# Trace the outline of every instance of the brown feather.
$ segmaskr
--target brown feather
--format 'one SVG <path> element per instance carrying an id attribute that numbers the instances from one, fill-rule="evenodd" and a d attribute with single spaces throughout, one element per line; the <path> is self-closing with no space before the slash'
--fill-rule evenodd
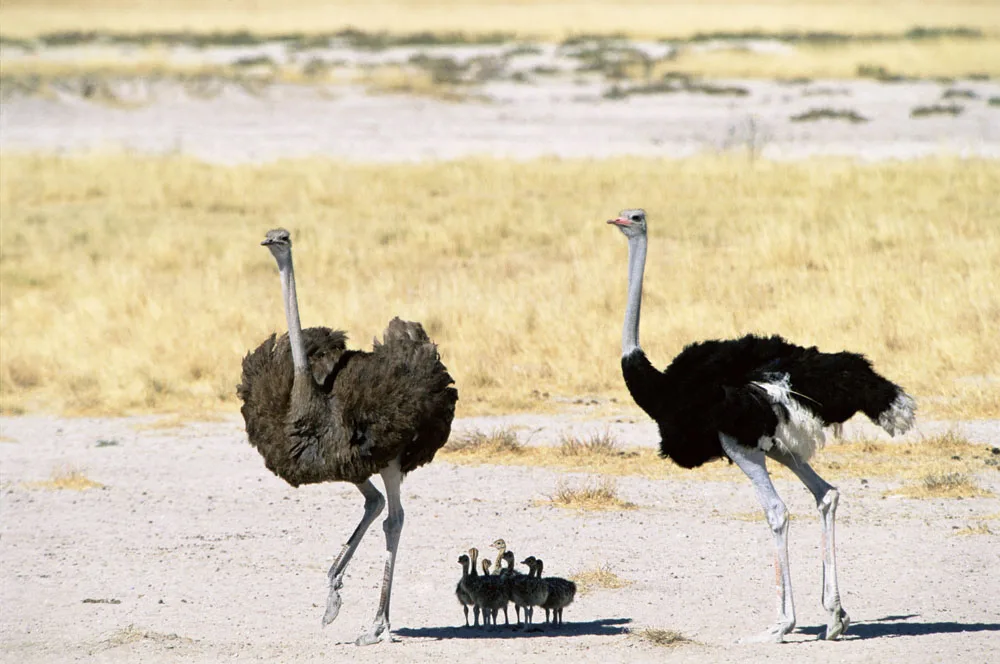
<path id="1" fill-rule="evenodd" d="M 400 456 L 404 474 L 430 461 L 448 439 L 458 395 L 434 345 L 419 324 L 393 319 L 371 352 L 347 351 L 345 333 L 324 328 L 308 328 L 303 333 L 312 381 L 295 381 L 288 335 L 272 336 L 244 358 L 242 380 L 238 390 L 248 437 L 264 458 L 267 468 L 294 486 L 327 481 L 362 482 Z"/>

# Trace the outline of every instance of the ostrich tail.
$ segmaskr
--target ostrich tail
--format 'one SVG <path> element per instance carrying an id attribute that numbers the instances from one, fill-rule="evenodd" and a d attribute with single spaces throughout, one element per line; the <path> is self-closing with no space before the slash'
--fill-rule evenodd
<path id="1" fill-rule="evenodd" d="M 382 344 L 375 340 L 375 347 L 383 344 L 388 345 L 398 343 L 430 343 L 430 339 L 419 322 L 404 321 L 395 316 L 390 322 L 384 332 Z"/>
<path id="2" fill-rule="evenodd" d="M 904 433 L 912 427 L 915 421 L 916 401 L 908 394 L 900 390 L 897 396 L 885 410 L 878 414 L 876 423 L 893 436 Z"/>

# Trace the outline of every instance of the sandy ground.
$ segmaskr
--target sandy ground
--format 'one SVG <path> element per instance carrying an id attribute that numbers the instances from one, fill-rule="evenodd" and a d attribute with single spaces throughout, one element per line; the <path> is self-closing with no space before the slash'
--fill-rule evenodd
<path id="1" fill-rule="evenodd" d="M 914 106 L 936 103 L 948 86 L 933 82 L 884 84 L 872 82 L 822 82 L 793 86 L 769 82 L 727 81 L 751 90 L 751 95 L 735 99 L 683 92 L 607 101 L 597 90 L 562 84 L 539 88 L 509 83 L 491 85 L 491 101 L 448 102 L 408 95 L 370 95 L 349 86 L 328 91 L 279 84 L 258 97 L 233 87 L 214 100 L 193 99 L 165 82 L 150 105 L 132 109 L 112 108 L 70 96 L 53 99 L 16 98 L 6 101 L 0 114 L 0 150 L 125 151 L 186 154 L 224 163 L 318 156 L 366 161 L 410 161 L 478 156 L 526 158 L 553 156 L 569 158 L 627 155 L 677 157 L 752 147 L 767 158 L 798 158 L 816 155 L 854 156 L 869 159 L 904 159 L 942 153 L 1000 158 L 1000 107 L 988 106 L 983 97 L 1000 94 L 997 83 L 969 82 L 962 84 L 982 98 L 966 104 L 961 116 L 908 117 Z M 792 123 L 791 116 L 822 108 L 858 112 L 871 121 L 857 125 L 840 119 Z"/>
<path id="2" fill-rule="evenodd" d="M 914 500 L 882 494 L 899 483 L 830 477 L 842 490 L 837 532 L 842 596 L 854 624 L 841 642 L 817 641 L 826 621 L 820 605 L 819 528 L 811 498 L 800 485 L 776 482 L 792 513 L 790 552 L 799 626 L 786 645 L 737 646 L 733 640 L 760 630 L 773 619 L 772 544 L 748 482 L 734 469 L 726 482 L 619 479 L 619 493 L 640 507 L 632 511 L 576 512 L 538 504 L 567 474 L 547 468 L 455 465 L 438 460 L 408 476 L 402 492 L 406 515 L 393 602 L 394 643 L 358 649 L 352 641 L 375 614 L 383 546 L 381 529 L 373 526 L 347 572 L 340 619 L 326 629 L 319 626 L 326 597 L 326 570 L 362 512 L 356 489 L 340 484 L 293 489 L 269 473 L 246 441 L 239 418 L 172 428 L 150 428 L 153 418 L 89 419 L 0 418 L 2 613 L 3 660 L 13 662 L 215 662 L 233 659 L 291 662 L 486 661 L 673 662 L 953 662 L 1000 662 L 999 498 Z M 473 544 L 485 550 L 496 537 L 504 537 L 519 556 L 536 555 L 546 560 L 546 573 L 565 576 L 604 565 L 631 583 L 626 589 L 587 592 L 566 610 L 566 627 L 531 633 L 466 629 L 453 589 L 460 574 L 456 556 Z M 611 426 L 623 444 L 655 444 L 650 424 L 603 421 L 581 415 L 462 419 L 455 430 L 513 425 L 530 444 L 545 444 L 565 433 Z M 1000 443 L 1000 421 L 967 423 L 921 423 L 921 432 L 952 426 L 981 443 Z M 39 488 L 30 484 L 72 468 L 105 486 L 81 491 Z M 646 627 L 678 630 L 694 642 L 665 649 L 636 636 Z M 979 485 L 1000 495 L 1000 472 L 977 475 Z M 959 535 L 959 529 L 986 523 L 993 534 Z"/>

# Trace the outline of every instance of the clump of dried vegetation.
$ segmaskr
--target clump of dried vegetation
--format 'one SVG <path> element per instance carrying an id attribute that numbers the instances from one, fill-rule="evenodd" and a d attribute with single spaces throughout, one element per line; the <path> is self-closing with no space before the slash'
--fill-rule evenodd
<path id="1" fill-rule="evenodd" d="M 53 472 L 50 478 L 51 479 L 24 483 L 26 487 L 33 489 L 82 491 L 93 488 L 102 488 L 104 485 L 87 477 L 84 472 L 78 469 L 64 468 Z"/>
<path id="2" fill-rule="evenodd" d="M 574 574 L 570 577 L 577 585 L 579 593 L 584 594 L 599 589 L 619 589 L 633 584 L 630 580 L 622 578 L 613 571 L 607 563 L 597 568 L 586 570 Z"/>
<path id="3" fill-rule="evenodd" d="M 987 160 L 942 158 L 871 164 L 832 159 L 774 163 L 727 156 L 671 160 L 643 159 L 509 161 L 476 159 L 420 164 L 367 164 L 293 159 L 277 164 L 222 166 L 179 157 L 109 155 L 70 157 L 5 154 L 0 176 L 0 317 L 0 399 L 7 414 L 35 411 L 105 414 L 235 410 L 241 356 L 285 324 L 274 260 L 258 244 L 267 228 L 281 224 L 293 231 L 303 324 L 342 327 L 361 348 L 396 315 L 423 322 L 458 384 L 461 416 L 554 407 L 536 394 L 599 394 L 631 404 L 620 374 L 618 349 L 626 286 L 624 241 L 604 224 L 610 201 L 641 201 L 648 211 L 654 252 L 647 266 L 643 318 L 645 350 L 656 363 L 665 363 L 691 340 L 777 330 L 797 342 L 831 350 L 856 349 L 919 398 L 922 417 L 976 417 L 1000 411 L 1000 383 L 967 377 L 1000 375 L 1000 350 L 994 340 L 1000 325 L 1000 235 L 996 234 L 1000 164 Z M 606 456 L 601 464 L 625 466 L 630 459 Z M 574 459 L 554 450 L 561 465 Z"/>
<path id="4" fill-rule="evenodd" d="M 520 456 L 524 454 L 526 448 L 520 443 L 516 434 L 512 429 L 505 427 L 500 427 L 489 432 L 485 432 L 477 429 L 451 438 L 442 451 L 447 455 L 458 455 L 472 458 L 487 459 L 502 455 Z"/>
<path id="5" fill-rule="evenodd" d="M 565 481 L 560 481 L 557 485 L 554 493 L 546 501 L 542 501 L 538 504 L 549 504 L 559 507 L 582 510 L 628 510 L 637 509 L 638 505 L 620 498 L 616 483 L 606 478 L 601 480 L 591 481 L 579 486 L 573 486 Z"/>
<path id="6" fill-rule="evenodd" d="M 961 536 L 984 535 L 993 535 L 993 532 L 986 523 L 981 522 L 975 525 L 971 525 L 955 530 L 954 534 Z"/>
<path id="7" fill-rule="evenodd" d="M 973 478 L 964 473 L 956 472 L 933 472 L 923 476 L 916 485 L 906 485 L 888 492 L 891 495 L 899 495 L 910 498 L 924 499 L 939 498 L 972 498 L 993 496 L 992 492 L 978 486 Z"/>
<path id="8" fill-rule="evenodd" d="M 599 456 L 619 456 L 624 454 L 615 438 L 608 430 L 602 433 L 595 433 L 583 438 L 568 435 L 564 435 L 561 439 L 559 449 L 560 453 L 566 456 L 578 456 L 582 455 Z"/>
<path id="9" fill-rule="evenodd" d="M 680 632 L 675 630 L 656 628 L 645 628 L 640 630 L 633 632 L 636 636 L 655 645 L 665 647 L 672 647 L 680 645 L 695 643 L 696 642 L 685 636 Z"/>

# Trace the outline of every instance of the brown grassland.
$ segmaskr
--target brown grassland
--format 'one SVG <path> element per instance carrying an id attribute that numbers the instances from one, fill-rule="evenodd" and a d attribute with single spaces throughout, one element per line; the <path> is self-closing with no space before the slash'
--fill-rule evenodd
<path id="1" fill-rule="evenodd" d="M 368 165 L 312 160 L 236 166 L 211 165 L 182 157 L 90 156 L 77 158 L 4 154 L 0 176 L 0 318 L 0 395 L 4 414 L 44 411 L 83 415 L 182 411 L 189 415 L 235 409 L 241 357 L 268 334 L 285 329 L 275 264 L 259 242 L 267 228 L 283 224 L 293 232 L 303 323 L 345 328 L 357 346 L 366 347 L 394 315 L 423 321 L 460 388 L 459 415 L 560 408 L 568 396 L 591 395 L 606 403 L 630 403 L 619 373 L 618 348 L 625 297 L 626 242 L 603 221 L 625 206 L 646 206 L 650 215 L 651 250 L 647 268 L 642 325 L 644 348 L 661 366 L 692 340 L 754 332 L 778 332 L 799 343 L 864 352 L 886 374 L 918 396 L 923 417 L 978 417 L 1000 413 L 1000 233 L 1000 165 L 991 161 L 944 158 L 872 164 L 824 158 L 792 163 L 752 162 L 738 155 L 672 160 L 645 159 L 500 161 L 470 159 L 447 163 Z"/>
<path id="2" fill-rule="evenodd" d="M 57 31 L 91 31 L 138 32 L 192 30 L 200 32 L 244 30 L 265 34 L 332 31 L 352 27 L 362 30 L 398 33 L 429 32 L 459 32 L 477 34 L 499 32 L 558 39 L 578 33 L 622 33 L 637 37 L 684 37 L 699 33 L 754 30 L 771 31 L 832 31 L 850 34 L 899 33 L 916 26 L 931 27 L 973 26 L 990 32 L 1000 30 L 1000 5 L 990 0 L 923 1 L 909 0 L 711 0 L 707 2 L 630 0 L 620 2 L 557 0 L 439 0 L 430 3 L 419 0 L 291 0 L 229 0 L 223 3 L 209 3 L 192 0 L 114 0 L 5 0 L 0 7 L 0 21 L 5 35 L 28 36 Z"/>

